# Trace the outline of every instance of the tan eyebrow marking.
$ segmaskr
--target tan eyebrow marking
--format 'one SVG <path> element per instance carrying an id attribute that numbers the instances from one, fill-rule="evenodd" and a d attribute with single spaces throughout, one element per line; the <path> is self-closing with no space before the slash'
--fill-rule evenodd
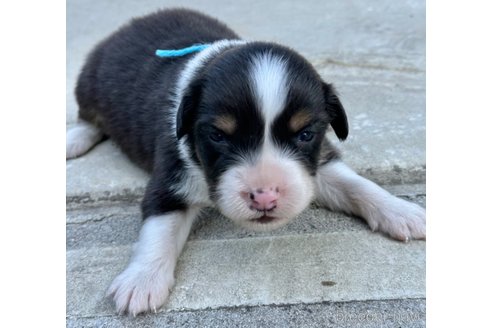
<path id="1" fill-rule="evenodd" d="M 290 118 L 289 125 L 293 132 L 296 132 L 303 128 L 311 121 L 312 117 L 311 113 L 309 111 L 305 110 L 301 110 L 297 112 Z"/>
<path id="2" fill-rule="evenodd" d="M 236 119 L 233 117 L 229 115 L 221 115 L 216 118 L 214 122 L 215 127 L 229 135 L 231 135 L 235 132 L 236 128 Z"/>

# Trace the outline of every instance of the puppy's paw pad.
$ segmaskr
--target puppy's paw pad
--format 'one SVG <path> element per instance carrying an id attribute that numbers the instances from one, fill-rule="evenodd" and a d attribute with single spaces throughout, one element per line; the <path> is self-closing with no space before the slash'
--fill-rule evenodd
<path id="1" fill-rule="evenodd" d="M 161 268 L 149 270 L 148 268 L 134 266 L 130 266 L 118 276 L 114 280 L 109 289 L 107 295 L 113 298 L 118 313 L 121 314 L 127 313 L 134 316 L 140 313 L 153 311 L 154 312 L 164 304 L 170 294 L 170 290 L 174 284 L 174 278 L 173 273 Z"/>

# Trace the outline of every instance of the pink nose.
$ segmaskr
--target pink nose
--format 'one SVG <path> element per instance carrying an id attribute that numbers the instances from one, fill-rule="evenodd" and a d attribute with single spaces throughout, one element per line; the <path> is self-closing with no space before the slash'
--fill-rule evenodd
<path id="1" fill-rule="evenodd" d="M 270 189 L 257 189 L 256 191 L 249 193 L 249 197 L 252 201 L 251 207 L 256 210 L 265 211 L 270 211 L 276 208 L 279 195 L 278 188 L 272 188 Z"/>

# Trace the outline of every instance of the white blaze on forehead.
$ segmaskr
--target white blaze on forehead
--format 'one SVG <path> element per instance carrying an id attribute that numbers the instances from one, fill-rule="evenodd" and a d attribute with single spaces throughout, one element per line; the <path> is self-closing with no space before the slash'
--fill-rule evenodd
<path id="1" fill-rule="evenodd" d="M 266 135 L 269 130 L 269 128 L 273 121 L 280 113 L 284 109 L 288 91 L 286 61 L 277 55 L 273 55 L 270 51 L 254 57 L 252 62 L 251 77 L 253 88 L 253 92 L 255 96 L 258 107 L 265 121 Z"/>
<path id="2" fill-rule="evenodd" d="M 286 60 L 279 55 L 275 55 L 270 52 L 266 52 L 255 56 L 252 63 L 251 75 L 253 90 L 258 107 L 265 123 L 264 138 L 264 142 L 258 155 L 257 162 L 258 169 L 261 171 L 268 167 L 271 169 L 265 170 L 264 175 L 270 175 L 272 168 L 280 169 L 279 163 L 284 160 L 289 158 L 289 154 L 287 154 L 281 149 L 274 145 L 270 127 L 283 110 L 286 104 L 288 91 L 288 77 Z M 261 188 L 267 186 L 257 186 Z"/>

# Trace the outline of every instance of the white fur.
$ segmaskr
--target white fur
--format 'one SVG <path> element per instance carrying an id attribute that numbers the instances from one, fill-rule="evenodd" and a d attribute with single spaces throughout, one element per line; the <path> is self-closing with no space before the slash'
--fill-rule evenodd
<path id="1" fill-rule="evenodd" d="M 262 148 L 262 152 L 257 156 L 244 158 L 239 165 L 229 168 L 220 179 L 217 189 L 217 206 L 222 213 L 237 223 L 249 229 L 260 231 L 273 230 L 288 223 L 308 206 L 314 196 L 314 183 L 313 179 L 297 160 L 288 152 L 268 146 Z M 264 214 L 250 209 L 249 193 L 259 188 L 265 189 L 272 188 L 279 188 L 279 197 L 277 201 L 277 207 L 267 214 L 278 219 L 268 223 L 249 221 L 260 217 Z"/>
<path id="2" fill-rule="evenodd" d="M 79 121 L 72 127 L 67 131 L 66 136 L 66 159 L 71 159 L 80 156 L 84 154 L 102 139 L 103 133 L 97 128 L 93 125 L 83 121 Z"/>
<path id="3" fill-rule="evenodd" d="M 269 135 L 269 129 L 275 118 L 283 111 L 288 93 L 288 78 L 285 60 L 269 52 L 253 57 L 250 76 L 256 101 L 265 122 L 265 135 Z"/>
<path id="4" fill-rule="evenodd" d="M 139 313 L 150 311 L 156 312 L 158 308 L 162 306 L 169 296 L 170 290 L 174 284 L 174 272 L 178 257 L 182 250 L 188 236 L 192 223 L 200 210 L 190 209 L 185 212 L 175 212 L 164 215 L 150 217 L 145 220 L 131 260 L 128 266 L 120 275 L 115 278 L 108 291 L 108 295 L 112 295 L 119 313 L 127 312 L 135 316 Z"/>
<path id="5" fill-rule="evenodd" d="M 333 210 L 338 210 L 358 215 L 365 219 L 373 231 L 378 230 L 388 234 L 395 239 L 406 241 L 410 239 L 425 239 L 426 233 L 426 217 L 425 210 L 419 206 L 396 197 L 392 195 L 374 183 L 358 175 L 341 161 L 332 161 L 319 168 L 316 181 L 317 202 Z"/>
<path id="6" fill-rule="evenodd" d="M 208 185 L 203 172 L 191 159 L 188 152 L 188 147 L 185 142 L 186 135 L 178 143 L 181 154 L 180 154 L 185 164 L 187 174 L 184 175 L 184 180 L 177 184 L 172 186 L 172 190 L 178 195 L 186 199 L 188 204 L 196 206 L 211 206 L 212 204 L 209 195 Z"/>

